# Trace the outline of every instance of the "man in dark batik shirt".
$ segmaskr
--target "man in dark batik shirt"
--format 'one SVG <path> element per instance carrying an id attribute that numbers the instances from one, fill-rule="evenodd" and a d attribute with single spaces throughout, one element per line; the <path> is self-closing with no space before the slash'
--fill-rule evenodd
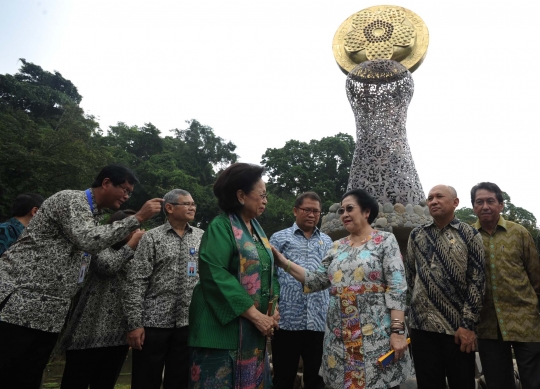
<path id="1" fill-rule="evenodd" d="M 408 315 L 411 332 L 412 355 L 414 359 L 418 389 L 446 388 L 446 377 L 450 389 L 475 389 L 475 366 L 476 328 L 478 324 L 484 295 L 485 276 L 483 243 L 479 232 L 471 226 L 456 219 L 454 212 L 459 203 L 455 189 L 446 185 L 437 185 L 428 193 L 427 204 L 433 221 L 416 228 L 411 232 L 405 262 L 408 290 L 412 295 Z"/>
<path id="2" fill-rule="evenodd" d="M 4 223 L 0 223 L 0 256 L 11 247 L 10 246 L 16 241 L 44 201 L 43 197 L 37 194 L 31 193 L 26 193 L 16 197 L 12 206 L 12 218 Z"/>
<path id="3" fill-rule="evenodd" d="M 83 280 L 92 256 L 122 240 L 160 210 L 162 199 L 153 199 L 145 203 L 137 214 L 108 225 L 99 225 L 103 208 L 118 209 L 130 197 L 137 180 L 133 172 L 121 165 L 110 165 L 101 170 L 91 187 L 85 191 L 67 190 L 57 193 L 45 200 L 39 211 L 32 219 L 19 238 L 0 259 L 0 381 L 3 388 L 39 388 L 43 371 L 65 321 L 71 300 Z"/>

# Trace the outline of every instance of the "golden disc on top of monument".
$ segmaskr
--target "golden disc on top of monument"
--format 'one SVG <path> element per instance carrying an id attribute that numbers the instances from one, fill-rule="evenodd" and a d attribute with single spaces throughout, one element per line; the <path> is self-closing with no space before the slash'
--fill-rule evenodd
<path id="1" fill-rule="evenodd" d="M 334 36 L 333 43 L 333 51 L 337 64 L 346 75 L 358 64 L 369 60 L 390 59 L 400 63 L 412 72 L 418 68 L 425 58 L 429 41 L 429 33 L 426 25 L 418 15 L 404 7 L 385 5 L 380 5 L 367 8 L 352 15 L 341 24 Z"/>

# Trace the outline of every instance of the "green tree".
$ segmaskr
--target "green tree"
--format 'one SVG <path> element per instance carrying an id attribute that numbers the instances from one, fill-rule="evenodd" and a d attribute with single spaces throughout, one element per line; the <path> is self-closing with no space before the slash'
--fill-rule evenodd
<path id="1" fill-rule="evenodd" d="M 463 208 L 457 209 L 455 211 L 455 216 L 461 221 L 465 223 L 472 224 L 476 222 L 477 218 L 475 214 L 474 213 L 472 208 L 464 207 Z"/>
<path id="2" fill-rule="evenodd" d="M 182 161 L 181 160 L 182 167 L 187 173 L 199 177 L 201 184 L 206 185 L 213 184 L 217 170 L 221 170 L 225 167 L 237 161 L 238 155 L 234 153 L 236 146 L 232 142 L 228 142 L 216 135 L 211 127 L 200 124 L 197 120 L 193 119 L 188 122 L 188 128 L 183 130 L 174 129 L 175 137 L 183 142 L 184 146 L 181 153 Z"/>
<path id="3" fill-rule="evenodd" d="M 269 191 L 278 195 L 291 195 L 295 197 L 300 194 L 307 191 L 316 191 L 323 201 L 323 210 L 339 200 L 347 188 L 349 173 L 355 146 L 352 136 L 341 133 L 334 136 L 322 138 L 321 140 L 312 140 L 308 143 L 292 140 L 288 141 L 283 148 L 267 149 L 263 156 L 262 163 L 265 167 L 269 178 L 268 183 Z"/>
<path id="4" fill-rule="evenodd" d="M 82 101 L 82 96 L 78 93 L 77 89 L 72 82 L 66 79 L 58 72 L 51 73 L 44 70 L 39 66 L 29 62 L 24 59 L 19 59 L 22 63 L 19 73 L 12 76 L 7 74 L 0 77 L 0 105 L 8 105 L 17 110 L 24 111 L 34 118 L 38 118 L 59 120 L 67 106 L 77 105 Z"/>
<path id="5" fill-rule="evenodd" d="M 81 98 L 73 84 L 64 78 L 57 72 L 51 73 L 34 64 L 21 60 L 23 65 L 16 75 L 0 75 L 0 217 L 7 217 L 13 200 L 18 194 L 26 192 L 36 192 L 46 197 L 60 190 L 67 189 L 83 189 L 91 183 L 97 170 L 103 165 L 104 161 L 110 161 L 112 156 L 100 142 L 101 137 L 98 124 L 92 116 L 86 115 L 78 105 Z"/>
<path id="6" fill-rule="evenodd" d="M 149 198 L 161 197 L 169 191 L 175 188 L 180 188 L 189 191 L 198 205 L 195 223 L 204 228 L 219 211 L 212 189 L 216 176 L 216 168 L 236 162 L 237 156 L 234 152 L 236 146 L 231 142 L 226 142 L 215 134 L 211 127 L 202 125 L 196 120 L 187 121 L 189 127 L 184 130 L 173 130 L 174 136 L 160 137 L 161 131 L 149 122 L 142 127 L 128 125 L 122 122 L 110 127 L 110 131 L 102 140 L 112 153 L 117 161 L 121 162 L 131 167 L 139 177 L 141 184 L 136 187 L 133 197 L 125 206 L 137 209 Z M 148 227 L 160 224 L 163 220 L 163 215 L 158 215 Z"/>
<path id="7" fill-rule="evenodd" d="M 278 231 L 291 226 L 295 220 L 293 210 L 295 199 L 293 196 L 288 196 L 284 198 L 278 196 L 270 193 L 268 195 L 268 203 L 265 211 L 258 219 L 268 237 Z"/>

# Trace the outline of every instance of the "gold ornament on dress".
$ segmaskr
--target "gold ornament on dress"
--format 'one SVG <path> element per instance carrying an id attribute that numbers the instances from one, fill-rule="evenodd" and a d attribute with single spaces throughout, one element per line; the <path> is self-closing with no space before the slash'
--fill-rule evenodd
<path id="1" fill-rule="evenodd" d="M 401 63 L 412 72 L 421 64 L 426 55 L 429 38 L 427 27 L 420 17 L 411 11 L 401 7 L 393 6 L 375 6 L 363 10 L 350 16 L 339 28 L 334 36 L 333 45 L 334 56 L 341 70 L 347 74 L 359 63 L 370 60 L 391 59 Z"/>

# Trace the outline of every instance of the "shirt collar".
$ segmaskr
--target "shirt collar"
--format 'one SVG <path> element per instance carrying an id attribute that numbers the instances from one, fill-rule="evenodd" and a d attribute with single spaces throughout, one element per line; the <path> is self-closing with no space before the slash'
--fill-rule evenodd
<path id="1" fill-rule="evenodd" d="M 165 221 L 163 225 L 166 231 L 173 230 L 173 229 L 168 220 L 169 219 L 165 219 Z M 192 228 L 190 224 L 188 223 L 186 223 L 186 226 L 185 231 L 188 232 L 192 232 Z"/>
<path id="2" fill-rule="evenodd" d="M 454 229 L 458 229 L 458 228 L 460 221 L 455 217 L 454 217 L 447 226 L 450 226 L 454 228 Z M 438 228 L 433 219 L 423 225 L 423 227 L 429 227 L 433 225 L 433 226 Z M 445 227 L 442 228 L 446 228 L 446 225 Z"/>
<path id="3" fill-rule="evenodd" d="M 18 220 L 14 217 L 13 216 L 10 220 L 9 218 L 9 223 L 19 232 L 23 230 L 25 228 L 23 224 Z"/>
<path id="4" fill-rule="evenodd" d="M 294 233 L 295 235 L 297 231 L 301 231 L 302 235 L 304 235 L 304 231 L 299 228 L 296 222 L 294 222 L 292 228 L 293 235 Z M 317 226 L 315 226 L 312 236 L 316 235 L 320 235 L 320 234 L 319 230 Z"/>
<path id="5" fill-rule="evenodd" d="M 503 228 L 505 230 L 507 230 L 507 223 L 505 219 L 504 219 L 502 215 L 500 215 L 497 223 L 497 227 L 499 226 Z M 477 221 L 472 225 L 478 230 L 483 229 L 479 221 L 479 219 L 477 219 Z"/>

